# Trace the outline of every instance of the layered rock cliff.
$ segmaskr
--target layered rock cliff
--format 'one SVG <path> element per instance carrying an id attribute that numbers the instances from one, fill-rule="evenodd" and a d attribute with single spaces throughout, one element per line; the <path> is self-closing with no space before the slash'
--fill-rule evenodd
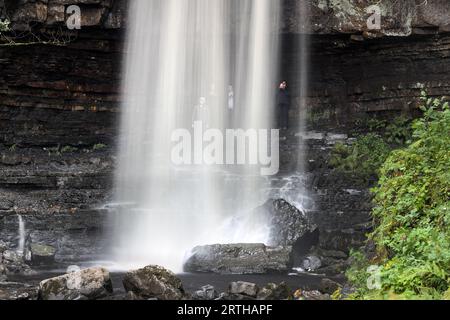
<path id="1" fill-rule="evenodd" d="M 128 0 L 0 0 L 0 18 L 10 20 L 11 32 L 2 34 L 0 48 L 0 229 L 10 243 L 15 244 L 17 213 L 24 214 L 29 227 L 38 231 L 30 239 L 50 241 L 47 225 L 57 233 L 52 243 L 57 247 L 70 242 L 69 229 L 74 243 L 102 225 L 102 212 L 90 210 L 99 207 L 111 198 L 115 148 L 119 129 L 121 69 Z M 315 132 L 306 136 L 307 183 L 317 199 L 313 212 L 321 230 L 320 245 L 326 249 L 346 250 L 352 245 L 360 245 L 369 226 L 370 196 L 367 190 L 330 176 L 327 160 L 336 133 L 344 140 L 364 118 L 375 116 L 390 118 L 397 113 L 415 113 L 420 92 L 425 89 L 435 96 L 449 95 L 450 89 L 450 7 L 447 0 L 407 1 L 380 1 L 381 29 L 368 29 L 367 20 L 373 15 L 365 10 L 373 1 L 357 0 L 285 0 L 281 31 L 283 44 L 281 74 L 290 83 L 293 93 L 300 85 L 296 68 L 302 48 L 297 45 L 306 33 L 309 56 L 308 71 L 308 88 L 306 101 L 295 99 L 297 106 L 290 112 L 294 124 L 300 116 L 307 117 L 307 130 Z M 68 30 L 65 23 L 68 18 L 66 10 L 72 4 L 80 5 L 81 13 L 81 30 Z M 297 150 L 294 143 L 285 145 L 282 162 L 288 166 Z M 86 241 L 85 248 L 92 247 L 92 242 Z M 308 112 L 297 112 L 304 106 Z M 308 14 L 302 12 L 307 4 Z"/>

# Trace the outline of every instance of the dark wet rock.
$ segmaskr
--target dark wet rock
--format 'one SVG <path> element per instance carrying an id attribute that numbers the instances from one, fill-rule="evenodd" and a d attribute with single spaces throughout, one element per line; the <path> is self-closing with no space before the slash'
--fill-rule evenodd
<path id="1" fill-rule="evenodd" d="M 333 276 L 342 275 L 350 266 L 350 264 L 346 261 L 341 261 L 334 264 L 329 265 L 321 268 L 316 271 L 317 273 L 324 274 L 328 276 Z"/>
<path id="2" fill-rule="evenodd" d="M 0 240 L 0 258 L 4 251 L 6 251 L 8 248 L 8 246 L 4 241 Z M 0 260 L 1 262 L 1 258 Z"/>
<path id="3" fill-rule="evenodd" d="M 112 294 L 113 290 L 109 272 L 106 269 L 97 267 L 86 269 L 76 272 L 69 273 L 61 276 L 42 281 L 39 286 L 39 299 L 44 300 L 94 300 L 106 297 Z"/>
<path id="4" fill-rule="evenodd" d="M 3 261 L 5 261 L 7 263 L 21 263 L 23 262 L 23 258 L 20 254 L 15 251 L 11 250 L 7 250 L 3 252 Z"/>
<path id="5" fill-rule="evenodd" d="M 340 288 L 342 288 L 342 286 L 338 283 L 330 279 L 326 278 L 325 278 L 321 280 L 319 291 L 323 293 L 332 295 L 335 292 Z"/>
<path id="6" fill-rule="evenodd" d="M 113 229 L 105 218 L 107 214 L 104 210 L 81 210 L 73 213 L 37 214 L 27 214 L 22 216 L 25 223 L 26 234 L 25 255 L 26 261 L 31 263 L 31 255 L 30 246 L 43 244 L 53 247 L 56 251 L 54 255 L 55 262 L 71 264 L 97 259 L 104 253 L 107 245 L 107 231 Z M 9 215 L 2 217 L 0 213 L 0 230 L 1 238 L 10 243 L 16 242 L 18 232 L 17 217 L 14 215 Z M 51 264 L 51 254 L 48 258 L 40 259 L 43 264 Z M 33 201 L 39 202 L 37 198 Z"/>
<path id="7" fill-rule="evenodd" d="M 160 266 L 148 266 L 144 268 L 128 272 L 123 279 L 123 284 L 127 292 L 131 292 L 136 296 L 140 298 L 147 299 L 170 300 L 179 300 L 185 298 L 185 293 L 180 279 L 172 272 Z"/>
<path id="8" fill-rule="evenodd" d="M 192 298 L 194 300 L 214 300 L 218 298 L 220 296 L 219 295 L 213 286 L 209 285 L 208 285 L 201 287 L 201 288 L 193 293 Z"/>
<path id="9" fill-rule="evenodd" d="M 259 289 L 257 285 L 253 283 L 238 281 L 239 282 L 234 282 L 230 283 L 228 291 L 229 294 L 234 295 L 242 295 L 253 298 L 257 298 L 256 297 L 258 293 Z"/>
<path id="10" fill-rule="evenodd" d="M 336 259 L 344 260 L 348 258 L 348 254 L 342 251 L 334 250 L 329 250 L 321 249 L 319 248 L 316 252 L 318 256 L 325 258 Z"/>
<path id="11" fill-rule="evenodd" d="M 31 285 L 19 283 L 11 282 L 0 282 L 0 300 L 33 300 L 37 299 L 38 291 L 37 287 Z"/>
<path id="12" fill-rule="evenodd" d="M 301 268 L 307 271 L 315 271 L 319 269 L 322 265 L 322 262 L 320 258 L 316 256 L 312 255 L 304 258 L 302 263 Z"/>
<path id="13" fill-rule="evenodd" d="M 33 265 L 50 265 L 54 263 L 55 262 L 55 258 L 56 250 L 53 246 L 34 243 L 30 245 L 29 249 L 29 253 L 30 263 Z"/>
<path id="14" fill-rule="evenodd" d="M 287 287 L 286 283 L 283 282 L 279 284 L 270 283 L 260 289 L 257 295 L 257 300 L 286 300 L 291 298 L 292 297 L 292 293 L 288 286 Z"/>
<path id="15" fill-rule="evenodd" d="M 3 282 L 7 280 L 7 274 L 6 276 L 7 271 L 6 266 L 2 264 L 1 260 L 0 262 L 0 282 Z"/>
<path id="16" fill-rule="evenodd" d="M 227 274 L 256 274 L 279 273 L 287 272 L 290 268 L 291 264 L 291 260 L 290 256 L 292 247 L 267 247 L 263 244 L 226 244 L 222 245 L 218 244 L 217 245 L 201 246 L 197 247 L 192 250 L 192 255 L 187 261 L 184 266 L 184 271 L 189 272 Z"/>
<path id="17" fill-rule="evenodd" d="M 260 214 L 266 216 L 270 226 L 271 226 L 270 234 L 268 244 L 272 246 L 292 246 L 307 233 L 314 231 L 315 227 L 311 225 L 303 212 L 283 199 L 272 200 L 274 199 L 268 201 L 262 206 L 255 210 Z"/>

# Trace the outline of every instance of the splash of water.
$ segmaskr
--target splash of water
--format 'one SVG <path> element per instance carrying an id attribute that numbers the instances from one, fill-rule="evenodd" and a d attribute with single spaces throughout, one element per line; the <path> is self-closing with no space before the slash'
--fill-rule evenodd
<path id="1" fill-rule="evenodd" d="M 263 220 L 226 232 L 219 232 L 221 224 L 237 213 L 252 209 L 263 202 L 260 186 L 264 179 L 246 167 L 234 171 L 227 168 L 203 165 L 184 167 L 174 167 L 171 161 L 171 133 L 178 128 L 191 128 L 194 110 L 202 110 L 203 117 L 208 114 L 208 126 L 212 128 L 268 128 L 272 125 L 276 85 L 280 0 L 136 0 L 131 3 L 130 10 L 127 51 L 125 65 L 124 97 L 118 172 L 116 178 L 116 202 L 128 204 L 118 209 L 114 239 L 115 259 L 126 268 L 154 264 L 159 264 L 180 272 L 184 256 L 193 246 L 218 242 L 264 242 L 267 236 Z M 233 111 L 230 117 L 230 84 L 233 89 Z"/>

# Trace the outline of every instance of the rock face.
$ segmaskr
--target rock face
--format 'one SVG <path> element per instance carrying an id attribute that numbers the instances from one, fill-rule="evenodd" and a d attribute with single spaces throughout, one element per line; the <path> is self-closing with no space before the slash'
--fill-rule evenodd
<path id="1" fill-rule="evenodd" d="M 192 255 L 187 261 L 184 266 L 184 270 L 188 272 L 227 274 L 254 274 L 283 273 L 287 272 L 291 266 L 291 247 L 267 247 L 262 244 L 229 244 L 219 245 L 200 246 L 192 249 Z"/>
<path id="2" fill-rule="evenodd" d="M 5 275 L 12 274 L 31 275 L 34 273 L 30 266 L 27 264 L 25 262 L 22 255 L 21 255 L 15 251 L 11 250 L 6 250 L 0 254 L 0 274 L 7 274 Z"/>
<path id="3" fill-rule="evenodd" d="M 3 283 L 0 280 L 0 301 L 7 300 L 8 301 L 36 300 L 38 292 L 37 288 L 34 286 L 18 283 L 13 283 L 7 282 Z"/>
<path id="4" fill-rule="evenodd" d="M 87 269 L 42 281 L 39 286 L 39 299 L 44 300 L 93 300 L 106 297 L 113 292 L 111 279 L 108 271 L 103 268 L 90 268 Z"/>
<path id="5" fill-rule="evenodd" d="M 450 9 L 446 0 L 429 0 L 418 4 L 416 0 L 392 1 L 385 1 L 377 3 L 382 20 L 379 29 L 372 28 L 368 21 L 375 11 L 370 9 L 374 2 L 369 0 L 283 0 L 283 20 L 282 31 L 290 33 L 309 32 L 320 34 L 330 34 L 345 33 L 364 34 L 368 37 L 384 35 L 389 36 L 405 36 L 427 30 L 446 32 L 450 30 L 450 24 L 448 20 Z M 66 11 L 68 5 L 78 5 L 81 10 L 81 26 L 114 29 L 126 27 L 127 0 L 73 0 L 69 3 L 64 0 L 54 0 L 50 2 L 27 2 L 19 4 L 8 0 L 0 0 L 0 14 L 8 17 L 13 23 L 13 27 L 19 30 L 25 30 L 35 23 L 40 23 L 47 26 L 64 25 L 69 17 Z M 298 19 L 302 14 L 307 23 Z"/>
<path id="6" fill-rule="evenodd" d="M 412 34 L 420 34 L 424 32 L 447 32 L 450 28 L 448 17 L 450 13 L 450 8 L 446 0 L 430 0 L 420 3 L 414 0 L 392 1 L 382 1 L 377 3 L 377 7 L 373 8 L 374 2 L 369 0 L 312 0 L 308 1 L 294 0 L 285 0 L 285 25 L 283 30 L 290 33 L 301 32 L 311 32 L 317 34 L 336 34 L 340 33 L 351 34 L 361 34 L 367 38 L 383 36 L 408 36 Z M 380 23 L 379 27 L 371 23 L 375 13 L 380 15 Z M 301 23 L 298 18 L 302 11 L 308 12 L 303 14 L 309 23 Z"/>
<path id="7" fill-rule="evenodd" d="M 263 206 L 257 209 L 258 213 L 268 216 L 269 225 L 271 226 L 270 236 L 268 244 L 271 246 L 293 246 L 301 238 L 306 234 L 313 231 L 316 228 L 310 224 L 304 213 L 283 199 L 268 200 Z"/>
<path id="8" fill-rule="evenodd" d="M 6 0 L 0 1 L 0 14 L 8 17 L 13 24 L 13 27 L 18 30 L 27 30 L 34 23 L 41 23 L 49 26 L 65 24 L 72 12 L 67 12 L 68 5 L 77 5 L 81 10 L 81 27 L 90 27 L 94 26 L 112 29 L 123 27 L 126 16 L 126 10 L 127 2 L 123 0 L 74 0 L 70 1 L 64 0 L 56 0 L 39 2 L 27 1 L 18 4 L 14 1 Z"/>
<path id="9" fill-rule="evenodd" d="M 123 279 L 123 284 L 127 292 L 131 293 L 135 296 L 144 299 L 173 300 L 179 300 L 183 298 L 185 294 L 181 281 L 170 271 L 158 266 L 148 266 L 138 270 L 128 272 Z"/>
<path id="10" fill-rule="evenodd" d="M 28 30 L 35 25 L 33 32 L 46 39 L 61 27 L 70 40 L 61 45 L 0 46 L 0 187 L 2 196 L 0 200 L 0 235 L 9 243 L 16 241 L 17 233 L 16 213 L 25 214 L 28 233 L 36 243 L 47 243 L 59 249 L 54 258 L 58 261 L 86 260 L 103 251 L 98 245 L 104 221 L 104 212 L 90 210 L 110 200 L 115 165 L 113 144 L 117 139 L 117 124 L 120 108 L 121 67 L 127 0 L 80 0 L 24 1 L 0 0 L 0 18 L 10 18 L 16 31 Z M 330 148 L 329 142 L 339 134 L 343 137 L 363 127 L 367 120 L 376 117 L 391 119 L 401 113 L 416 115 L 420 92 L 427 89 L 433 96 L 447 96 L 450 91 L 450 65 L 449 6 L 447 0 L 413 1 L 381 1 L 381 30 L 368 30 L 367 21 L 370 16 L 365 10 L 374 1 L 364 0 L 284 0 L 282 35 L 283 48 L 280 72 L 295 93 L 300 86 L 297 65 L 300 53 L 297 45 L 301 32 L 310 31 L 308 89 L 305 101 L 293 96 L 292 123 L 300 123 L 299 119 L 305 119 L 307 129 L 315 133 L 304 139 L 305 145 L 300 148 L 296 142 L 286 141 L 281 154 L 282 170 L 295 170 L 298 164 L 291 160 L 296 155 L 305 155 L 308 189 L 315 200 L 314 212 L 307 213 L 320 232 L 319 247 L 348 254 L 349 249 L 361 246 L 370 227 L 370 193 L 367 186 L 360 186 L 333 174 L 327 164 Z M 65 11 L 69 3 L 81 6 L 82 30 L 70 31 L 63 28 L 68 17 Z M 309 5 L 308 21 L 301 21 L 302 5 Z M 10 272 L 24 270 L 19 265 L 7 261 Z M 337 264 L 327 257 L 320 256 L 325 267 Z M 277 243 L 279 235 L 290 234 L 282 230 L 273 234 Z M 359 194 L 349 194 L 348 189 L 356 189 Z"/>

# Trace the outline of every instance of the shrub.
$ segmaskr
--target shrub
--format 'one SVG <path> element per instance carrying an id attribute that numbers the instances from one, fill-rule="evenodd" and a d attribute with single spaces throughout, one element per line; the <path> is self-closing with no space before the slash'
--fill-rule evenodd
<path id="1" fill-rule="evenodd" d="M 408 298 L 432 299 L 441 298 L 448 294 L 450 285 L 450 113 L 449 104 L 440 99 L 429 99 L 423 92 L 421 109 L 424 113 L 423 117 L 413 123 L 412 141 L 406 148 L 394 151 L 381 168 L 379 184 L 373 191 L 375 195 L 375 206 L 373 214 L 377 226 L 370 237 L 377 245 L 377 262 L 382 266 L 382 289 L 378 292 L 370 292 L 362 288 L 355 275 L 362 276 L 365 271 L 356 265 L 349 274 L 349 278 L 360 289 L 358 297 Z"/>
<path id="2" fill-rule="evenodd" d="M 102 150 L 107 148 L 107 145 L 99 143 L 100 144 L 97 144 L 93 146 L 93 150 L 96 151 Z"/>
<path id="3" fill-rule="evenodd" d="M 0 20 L 0 35 L 2 32 L 6 32 L 9 31 L 9 27 L 10 21 L 8 20 Z"/>
<path id="4" fill-rule="evenodd" d="M 60 152 L 63 153 L 73 153 L 79 150 L 78 149 L 78 148 L 70 146 L 66 146 L 62 148 Z"/>
<path id="5" fill-rule="evenodd" d="M 348 146 L 341 143 L 336 144 L 332 151 L 332 154 L 328 164 L 340 172 L 355 174 L 363 180 L 368 181 L 372 176 L 376 176 L 381 165 L 386 159 L 389 153 L 390 148 L 380 136 L 372 133 L 358 137 L 356 141 L 353 145 Z"/>
<path id="6" fill-rule="evenodd" d="M 393 122 L 386 126 L 385 131 L 385 135 L 387 142 L 393 144 L 402 146 L 409 142 L 412 136 L 411 119 L 403 116 L 395 118 Z"/>

